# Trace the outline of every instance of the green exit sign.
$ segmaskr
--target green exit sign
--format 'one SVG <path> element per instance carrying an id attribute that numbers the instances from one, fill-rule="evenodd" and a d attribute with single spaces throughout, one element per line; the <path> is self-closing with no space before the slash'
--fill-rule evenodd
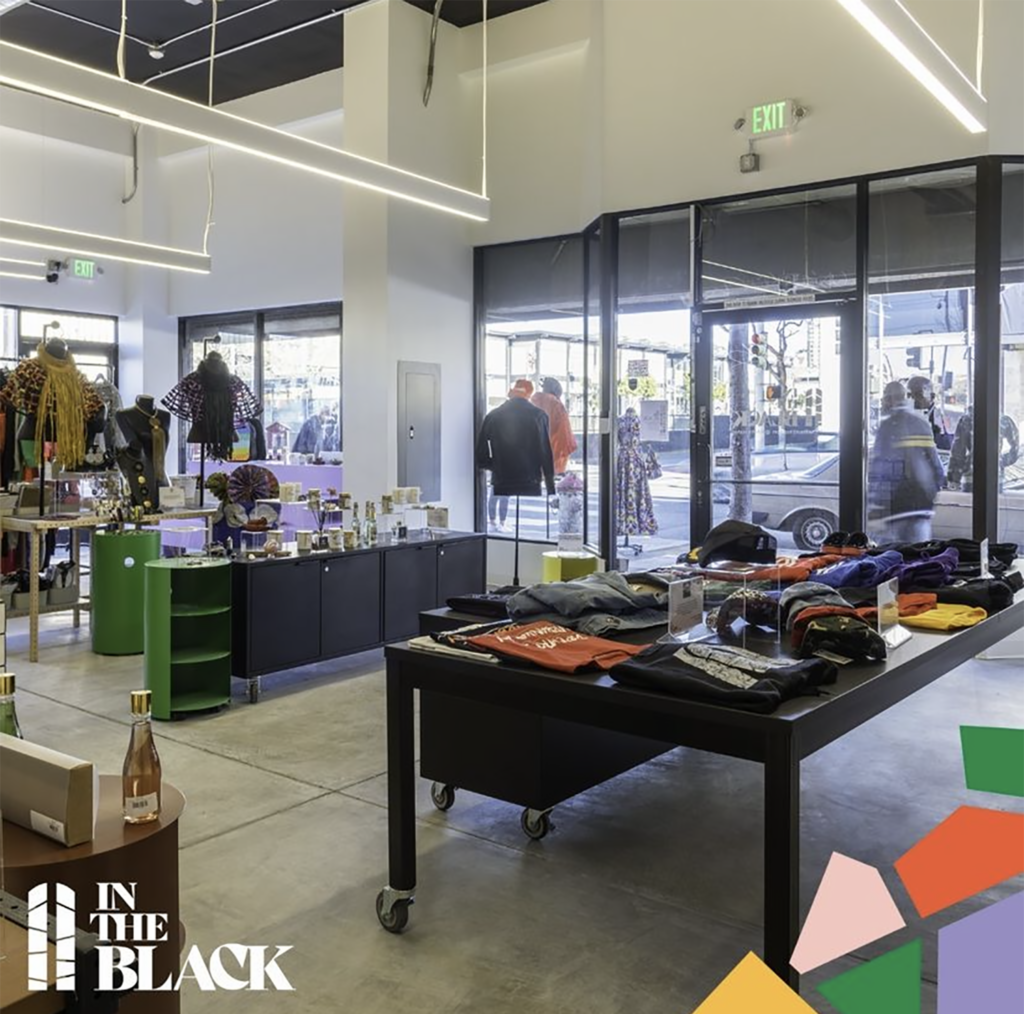
<path id="1" fill-rule="evenodd" d="M 74 259 L 72 263 L 72 272 L 74 277 L 92 279 L 95 277 L 96 269 L 97 265 L 94 261 L 82 259 Z"/>
<path id="2" fill-rule="evenodd" d="M 792 100 L 781 100 L 760 105 L 756 105 L 751 109 L 747 120 L 751 137 L 762 137 L 791 132 L 793 128 L 795 120 L 794 114 L 796 103 Z"/>

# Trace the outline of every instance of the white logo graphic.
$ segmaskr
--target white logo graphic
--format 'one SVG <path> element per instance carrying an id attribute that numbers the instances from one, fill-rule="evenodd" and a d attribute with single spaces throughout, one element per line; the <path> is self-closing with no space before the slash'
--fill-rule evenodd
<path id="1" fill-rule="evenodd" d="M 166 913 L 136 912 L 136 884 L 99 883 L 96 910 L 90 914 L 89 925 L 101 940 L 97 945 L 98 975 L 95 987 L 100 992 L 141 991 L 179 991 L 183 981 L 193 980 L 200 990 L 293 991 L 293 987 L 277 963 L 292 947 L 278 944 L 268 956 L 269 946 L 226 943 L 214 949 L 207 960 L 195 944 L 190 949 L 176 978 L 171 974 L 161 984 L 154 984 L 155 945 L 168 941 Z M 75 991 L 76 928 L 76 892 L 61 883 L 53 885 L 55 931 L 56 980 L 52 988 L 61 991 Z M 45 884 L 32 888 L 28 896 L 28 990 L 41 992 L 51 988 L 48 979 L 49 914 L 50 888 Z M 226 957 L 232 967 L 225 967 Z"/>
<path id="2" fill-rule="evenodd" d="M 28 896 L 28 964 L 28 989 L 45 991 L 48 987 L 48 885 L 42 884 L 30 890 Z M 75 892 L 62 884 L 55 884 L 55 902 L 56 942 L 55 989 L 61 991 L 75 991 Z"/>

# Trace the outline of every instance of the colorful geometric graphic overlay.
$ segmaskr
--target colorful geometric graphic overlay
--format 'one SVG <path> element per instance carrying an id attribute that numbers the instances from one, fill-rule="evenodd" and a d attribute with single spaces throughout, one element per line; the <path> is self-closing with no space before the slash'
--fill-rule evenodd
<path id="1" fill-rule="evenodd" d="M 791 959 L 792 968 L 803 974 L 904 927 L 905 923 L 877 868 L 833 852 L 826 869 Z"/>
<path id="2" fill-rule="evenodd" d="M 939 930 L 938 938 L 938 1014 L 1021 1014 L 1024 1010 L 1024 893 L 1018 893 Z"/>
<path id="3" fill-rule="evenodd" d="M 960 808 L 917 843 L 896 862 L 895 866 L 920 915 L 925 917 L 976 894 L 1024 871 L 1024 815 L 965 806 Z"/>
<path id="4" fill-rule="evenodd" d="M 775 1014 L 814 1014 L 813 1009 L 793 991 L 752 952 L 749 952 L 698 1008 L 693 1014 Z"/>
<path id="5" fill-rule="evenodd" d="M 922 945 L 919 939 L 823 983 L 817 989 L 842 1014 L 921 1014 L 921 971 Z"/>
<path id="6" fill-rule="evenodd" d="M 961 741 L 967 788 L 974 790 L 1024 797 L 1024 729 L 960 726 Z"/>

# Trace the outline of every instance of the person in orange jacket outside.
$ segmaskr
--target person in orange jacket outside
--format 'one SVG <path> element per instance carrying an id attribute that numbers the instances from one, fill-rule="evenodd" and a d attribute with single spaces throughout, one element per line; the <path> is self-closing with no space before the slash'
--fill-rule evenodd
<path id="1" fill-rule="evenodd" d="M 554 462 L 554 471 L 556 475 L 565 473 L 569 457 L 577 450 L 577 442 L 573 432 L 567 411 L 561 400 L 562 388 L 558 380 L 549 377 L 542 380 L 542 391 L 532 395 L 531 403 L 546 412 L 549 422 L 549 434 Z"/>

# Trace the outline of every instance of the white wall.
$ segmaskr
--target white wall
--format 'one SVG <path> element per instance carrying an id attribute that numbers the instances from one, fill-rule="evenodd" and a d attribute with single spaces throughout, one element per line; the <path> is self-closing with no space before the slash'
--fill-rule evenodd
<path id="1" fill-rule="evenodd" d="M 116 236 L 125 235 L 126 213 L 121 201 L 125 193 L 125 157 L 51 136 L 47 130 L 46 107 L 54 104 L 45 102 L 36 107 L 38 132 L 0 126 L 0 217 Z M 57 284 L 0 277 L 0 303 L 119 315 L 124 311 L 124 270 L 117 262 L 103 262 L 104 274 L 90 281 L 62 276 Z M 3 256 L 42 260 L 67 257 L 68 251 L 56 248 L 44 251 L 6 245 L 2 249 Z M 0 265 L 1 269 L 43 273 L 43 269 Z"/>
<path id="2" fill-rule="evenodd" d="M 491 222 L 475 229 L 475 241 L 483 244 L 576 230 L 593 217 L 580 188 L 599 186 L 598 210 L 611 211 L 653 206 L 990 153 L 1008 154 L 1024 152 L 1024 4 L 1011 0 L 986 2 L 984 90 L 989 99 L 991 130 L 971 136 L 833 0 L 552 0 L 548 3 L 492 22 L 488 158 L 495 211 Z M 761 141 L 762 172 L 742 175 L 737 164 L 747 145 L 731 125 L 751 104 L 787 96 L 806 102 L 812 114 L 791 137 Z M 961 62 L 973 77 L 977 5 L 973 0 L 916 0 L 912 7 L 926 29 Z M 465 32 L 466 75 L 479 90 L 479 27 Z M 598 129 L 603 129 L 600 156 L 591 149 Z M 552 53 L 549 38 L 563 48 Z"/>

